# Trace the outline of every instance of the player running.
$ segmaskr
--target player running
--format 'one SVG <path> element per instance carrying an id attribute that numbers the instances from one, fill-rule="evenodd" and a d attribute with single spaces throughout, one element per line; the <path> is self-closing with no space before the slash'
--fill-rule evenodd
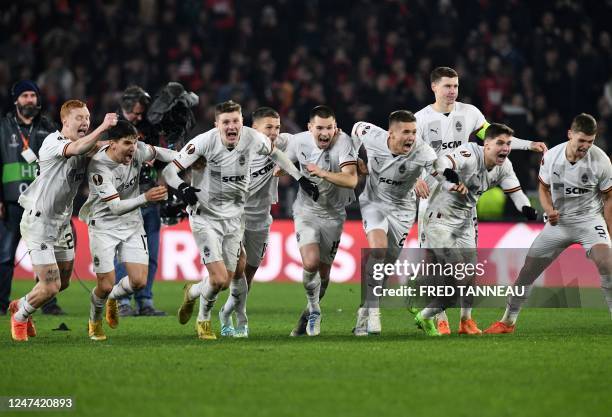
<path id="1" fill-rule="evenodd" d="M 311 109 L 307 131 L 294 135 L 287 148 L 287 155 L 293 162 L 299 162 L 301 172 L 315 180 L 319 188 L 320 196 L 317 201 L 308 198 L 301 189 L 293 206 L 295 230 L 303 265 L 303 283 L 308 301 L 306 310 L 303 311 L 296 327 L 291 331 L 291 336 L 316 336 L 320 334 L 321 311 L 319 303 L 327 288 L 332 263 L 338 249 L 346 214 L 345 207 L 355 200 L 354 189 L 358 183 L 357 170 L 357 157 L 350 137 L 337 129 L 334 111 L 327 106 L 321 105 Z"/>
<path id="2" fill-rule="evenodd" d="M 425 107 L 416 113 L 417 123 L 417 137 L 429 144 L 436 152 L 438 156 L 449 154 L 462 145 L 468 143 L 470 136 L 475 135 L 479 140 L 484 140 L 486 130 L 489 124 L 479 109 L 473 105 L 457 101 L 459 86 L 458 74 L 454 69 L 447 67 L 437 67 L 430 74 L 431 88 L 434 93 L 435 99 L 434 103 Z M 418 179 L 415 190 L 420 199 L 418 203 L 418 233 L 422 236 L 424 216 L 427 209 L 428 196 L 432 193 L 437 183 L 431 176 L 427 176 L 424 181 Z M 530 150 L 536 152 L 546 152 L 547 148 L 543 142 L 530 141 L 512 137 L 512 150 Z M 437 317 L 439 330 L 444 334 L 450 334 L 450 328 L 444 311 Z M 477 214 L 474 208 L 473 218 L 476 229 L 475 234 L 477 239 Z"/>
<path id="3" fill-rule="evenodd" d="M 527 287 L 523 297 L 509 297 L 504 315 L 501 320 L 492 324 L 485 332 L 489 334 L 513 333 L 516 327 L 516 322 L 522 306 L 529 296 L 534 282 L 555 259 L 568 247 L 574 243 L 579 243 L 586 249 L 587 255 L 596 265 L 601 276 L 601 285 L 609 310 L 612 315 L 612 259 L 610 235 L 612 228 L 612 165 L 606 153 L 594 144 L 597 130 L 597 122 L 591 115 L 583 113 L 575 117 L 568 132 L 568 141 L 558 145 L 548 151 L 542 161 L 539 173 L 539 195 L 541 204 L 548 217 L 548 221 L 544 228 L 531 245 L 524 264 L 514 285 Z"/>
<path id="4" fill-rule="evenodd" d="M 240 105 L 232 101 L 227 101 L 216 106 L 214 128 L 193 138 L 181 151 L 173 162 L 164 169 L 163 175 L 168 185 L 178 190 L 184 201 L 190 206 L 188 210 L 191 229 L 209 274 L 207 279 L 197 284 L 185 286 L 183 302 L 178 313 L 179 322 L 184 325 L 191 317 L 196 298 L 203 296 L 196 326 L 199 339 L 217 339 L 211 324 L 211 311 L 219 292 L 227 288 L 233 278 L 240 251 L 240 242 L 242 238 L 242 216 L 249 186 L 251 168 L 256 155 L 270 156 L 279 166 L 298 180 L 303 193 L 307 194 L 309 199 L 318 197 L 318 190 L 315 184 L 299 173 L 292 163 L 280 150 L 276 149 L 266 136 L 252 128 L 243 126 L 243 119 Z M 186 183 L 177 175 L 202 157 L 206 158 L 207 165 L 202 175 L 192 177 L 192 186 Z"/>
<path id="5" fill-rule="evenodd" d="M 139 175 L 144 162 L 156 159 L 166 163 L 172 161 L 177 153 L 171 150 L 152 146 L 138 140 L 138 131 L 129 121 L 121 120 L 108 131 L 107 139 L 110 142 L 96 153 L 89 164 L 87 177 L 90 191 L 89 198 L 80 210 L 79 216 L 88 226 L 90 246 L 94 271 L 97 277 L 97 284 L 91 292 L 90 301 L 89 338 L 96 341 L 107 340 L 102 325 L 102 315 L 106 302 L 106 320 L 110 328 L 118 327 L 118 299 L 142 288 L 146 283 L 148 268 L 148 251 L 141 212 L 137 209 L 150 202 L 167 200 L 167 191 L 165 186 L 153 187 L 145 193 L 139 194 Z M 115 273 L 114 264 L 115 254 L 121 263 L 125 263 L 127 274 L 115 286 Z"/>
<path id="6" fill-rule="evenodd" d="M 397 259 L 416 217 L 416 202 L 412 193 L 416 181 L 422 174 L 424 170 L 432 171 L 432 164 L 437 158 L 435 151 L 423 141 L 416 138 L 416 117 L 410 112 L 403 109 L 390 113 L 388 131 L 369 123 L 357 122 L 352 129 L 352 138 L 357 149 L 362 144 L 366 151 L 368 162 L 368 175 L 364 189 L 359 198 L 363 224 L 370 250 L 365 268 L 368 287 L 364 303 L 358 310 L 357 321 L 354 331 L 355 336 L 366 336 L 370 334 L 379 334 L 381 330 L 379 299 L 373 295 L 373 285 L 379 285 L 371 275 L 375 264 L 393 262 Z"/>
<path id="7" fill-rule="evenodd" d="M 253 160 L 251 168 L 251 180 L 244 209 L 243 220 L 245 229 L 242 241 L 243 249 L 240 256 L 237 272 L 230 284 L 230 294 L 224 306 L 219 313 L 221 324 L 221 336 L 248 337 L 248 318 L 246 312 L 247 295 L 250 290 L 252 281 L 262 261 L 266 251 L 272 219 L 270 212 L 271 205 L 278 201 L 278 178 L 273 175 L 275 164 L 274 160 L 268 156 L 262 155 L 256 155 Z M 270 107 L 261 107 L 254 111 L 252 117 L 254 129 L 268 137 L 275 148 L 285 152 L 290 135 L 286 133 L 279 134 L 281 125 L 279 113 Z M 234 329 L 231 313 L 236 311 L 237 325 Z M 244 272 L 237 276 L 241 269 L 239 265 L 244 265 Z"/>
<path id="8" fill-rule="evenodd" d="M 473 215 L 473 211 L 481 194 L 493 187 L 498 185 L 509 195 L 518 211 L 522 212 L 529 220 L 534 220 L 537 214 L 522 190 L 509 159 L 513 130 L 502 124 L 492 123 L 486 130 L 482 147 L 474 143 L 463 145 L 446 155 L 438 157 L 434 165 L 437 175 L 442 175 L 449 181 L 458 184 L 450 189 L 443 185 L 437 186 L 431 195 L 425 218 L 422 246 L 432 250 L 437 262 L 456 262 L 460 258 L 465 261 L 475 263 L 476 240 Z M 445 309 L 444 304 L 422 309 L 415 317 L 415 322 L 427 335 L 434 336 L 440 335 L 433 318 Z M 471 297 L 463 297 L 459 330 L 459 334 L 477 334 L 481 333 L 471 315 Z"/>
<path id="9" fill-rule="evenodd" d="M 74 252 L 74 240 L 70 224 L 74 198 L 85 175 L 87 163 L 87 154 L 94 149 L 99 136 L 106 130 L 117 123 L 117 116 L 113 113 L 106 114 L 103 123 L 87 136 L 90 125 L 90 114 L 85 103 L 78 100 L 69 100 L 62 105 L 60 112 L 63 128 L 46 137 L 39 151 L 39 175 L 19 198 L 19 204 L 25 209 L 20 226 L 22 235 L 32 259 L 32 263 L 35 274 L 39 281 L 27 295 L 10 303 L 12 338 L 17 341 L 26 341 L 37 334 L 31 317 L 34 312 L 61 291 L 68 287 L 73 268 Z"/>

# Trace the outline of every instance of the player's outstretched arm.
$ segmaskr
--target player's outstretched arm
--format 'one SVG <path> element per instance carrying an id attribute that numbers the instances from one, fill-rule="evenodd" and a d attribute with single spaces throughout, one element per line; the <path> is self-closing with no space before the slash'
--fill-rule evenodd
<path id="1" fill-rule="evenodd" d="M 169 163 L 173 161 L 178 156 L 178 152 L 168 149 L 160 147 L 154 146 L 153 145 L 154 155 L 154 159 L 165 163 Z"/>
<path id="2" fill-rule="evenodd" d="M 116 125 L 117 121 L 117 113 L 107 113 L 102 123 L 92 132 L 90 134 L 70 143 L 63 154 L 67 157 L 86 154 L 95 147 L 99 137 L 102 133 L 111 127 Z"/>
<path id="3" fill-rule="evenodd" d="M 513 136 L 511 140 L 511 149 L 516 150 L 528 150 L 543 153 L 549 150 L 544 142 L 525 140 Z M 484 140 L 486 130 L 490 124 L 486 121 L 480 128 L 476 130 L 475 134 L 479 139 Z"/>
<path id="4" fill-rule="evenodd" d="M 270 156 L 282 170 L 290 175 L 297 180 L 300 186 L 314 201 L 318 201 L 319 193 L 318 186 L 314 182 L 303 176 L 301 172 L 300 173 L 286 154 L 277 148 L 274 148 L 270 154 Z"/>
<path id="5" fill-rule="evenodd" d="M 511 190 L 510 192 L 506 192 L 511 199 L 517 210 L 523 214 L 528 220 L 537 220 L 537 211 L 532 207 L 530 202 L 528 198 L 520 188 L 515 190 Z"/>
<path id="6" fill-rule="evenodd" d="M 144 205 L 149 202 L 155 202 L 162 201 L 167 199 L 167 190 L 165 186 L 158 186 L 152 188 L 146 192 L 134 198 L 122 200 L 118 197 L 107 202 L 109 208 L 114 215 L 122 215 L 132 211 Z"/>
<path id="7" fill-rule="evenodd" d="M 538 190 L 539 194 L 540 203 L 544 211 L 548 217 L 548 220 L 551 225 L 554 226 L 558 223 L 560 215 L 558 211 L 554 207 L 552 199 L 552 195 L 550 191 L 550 186 L 540 182 Z"/>
<path id="8" fill-rule="evenodd" d="M 314 164 L 308 164 L 307 169 L 309 173 L 325 180 L 340 187 L 353 189 L 357 186 L 358 180 L 357 169 L 357 165 L 356 161 L 344 163 L 340 172 L 331 172 L 323 169 Z"/>

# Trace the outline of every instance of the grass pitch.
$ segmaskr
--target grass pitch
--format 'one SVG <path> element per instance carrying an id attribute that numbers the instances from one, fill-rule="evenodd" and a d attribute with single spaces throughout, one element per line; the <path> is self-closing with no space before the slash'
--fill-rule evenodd
<path id="1" fill-rule="evenodd" d="M 77 281 L 60 297 L 60 304 L 71 314 L 61 317 L 35 316 L 39 336 L 22 345 L 10 341 L 9 317 L 0 317 L 3 336 L 0 340 L 0 396 L 73 396 L 77 409 L 69 411 L 46 412 L 42 415 L 89 416 L 380 416 L 406 415 L 417 416 L 593 416 L 608 415 L 612 407 L 610 380 L 612 369 L 612 320 L 605 309 L 526 309 L 521 316 L 516 334 L 499 336 L 428 338 L 415 329 L 410 313 L 397 309 L 383 311 L 383 336 L 357 339 L 350 334 L 359 297 L 359 286 L 332 284 L 323 302 L 322 337 L 288 338 L 306 299 L 300 284 L 255 284 L 249 299 L 250 339 L 197 340 L 194 320 L 182 327 L 174 315 L 182 296 L 182 283 L 159 282 L 154 286 L 157 307 L 172 313 L 163 318 L 136 317 L 123 319 L 115 331 L 105 327 L 109 340 L 95 343 L 87 338 L 88 295 Z M 474 317 L 483 329 L 501 316 L 501 309 L 475 309 Z M 32 286 L 30 281 L 16 281 L 13 288 L 13 296 L 20 296 Z M 213 314 L 216 333 L 220 330 L 216 314 L 227 295 L 226 291 L 218 302 Z M 458 311 L 449 311 L 452 329 L 457 330 Z M 51 331 L 64 321 L 72 331 Z M 42 412 L 20 412 L 13 415 L 38 415 Z"/>

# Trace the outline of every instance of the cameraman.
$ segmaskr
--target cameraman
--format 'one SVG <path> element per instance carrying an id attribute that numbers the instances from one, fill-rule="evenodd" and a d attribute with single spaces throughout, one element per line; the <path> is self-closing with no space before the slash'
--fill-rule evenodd
<path id="1" fill-rule="evenodd" d="M 119 316 L 165 316 L 166 312 L 154 308 L 152 288 L 158 265 L 159 242 L 161 225 L 160 212 L 160 207 L 158 203 L 149 203 L 141 209 L 145 231 L 147 238 L 147 245 L 149 256 L 149 265 L 146 286 L 134 294 L 137 309 L 133 309 L 130 303 L 130 297 L 126 297 L 119 300 Z M 146 119 L 146 113 L 151 102 L 151 96 L 139 86 L 128 86 L 123 93 L 120 102 L 120 108 L 117 112 L 119 118 L 131 122 L 137 129 L 141 140 L 148 144 L 155 146 L 159 145 L 159 137 L 150 124 Z M 142 167 L 139 184 L 141 193 L 145 192 L 156 185 L 157 175 L 156 169 L 153 164 L 147 164 Z M 124 265 L 116 263 L 116 282 L 120 281 L 127 273 Z"/>

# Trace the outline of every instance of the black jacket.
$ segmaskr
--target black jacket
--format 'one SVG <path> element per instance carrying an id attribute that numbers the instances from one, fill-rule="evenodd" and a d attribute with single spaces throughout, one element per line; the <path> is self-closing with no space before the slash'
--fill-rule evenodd
<path id="1" fill-rule="evenodd" d="M 0 121 L 0 202 L 17 202 L 20 195 L 35 178 L 38 167 L 36 163 L 28 164 L 21 155 L 24 145 L 21 134 L 28 138 L 29 146 L 37 156 L 44 140 L 49 134 L 57 130 L 55 124 L 49 119 L 44 116 L 37 116 L 31 125 L 25 125 L 15 114 L 9 113 L 4 117 Z"/>

